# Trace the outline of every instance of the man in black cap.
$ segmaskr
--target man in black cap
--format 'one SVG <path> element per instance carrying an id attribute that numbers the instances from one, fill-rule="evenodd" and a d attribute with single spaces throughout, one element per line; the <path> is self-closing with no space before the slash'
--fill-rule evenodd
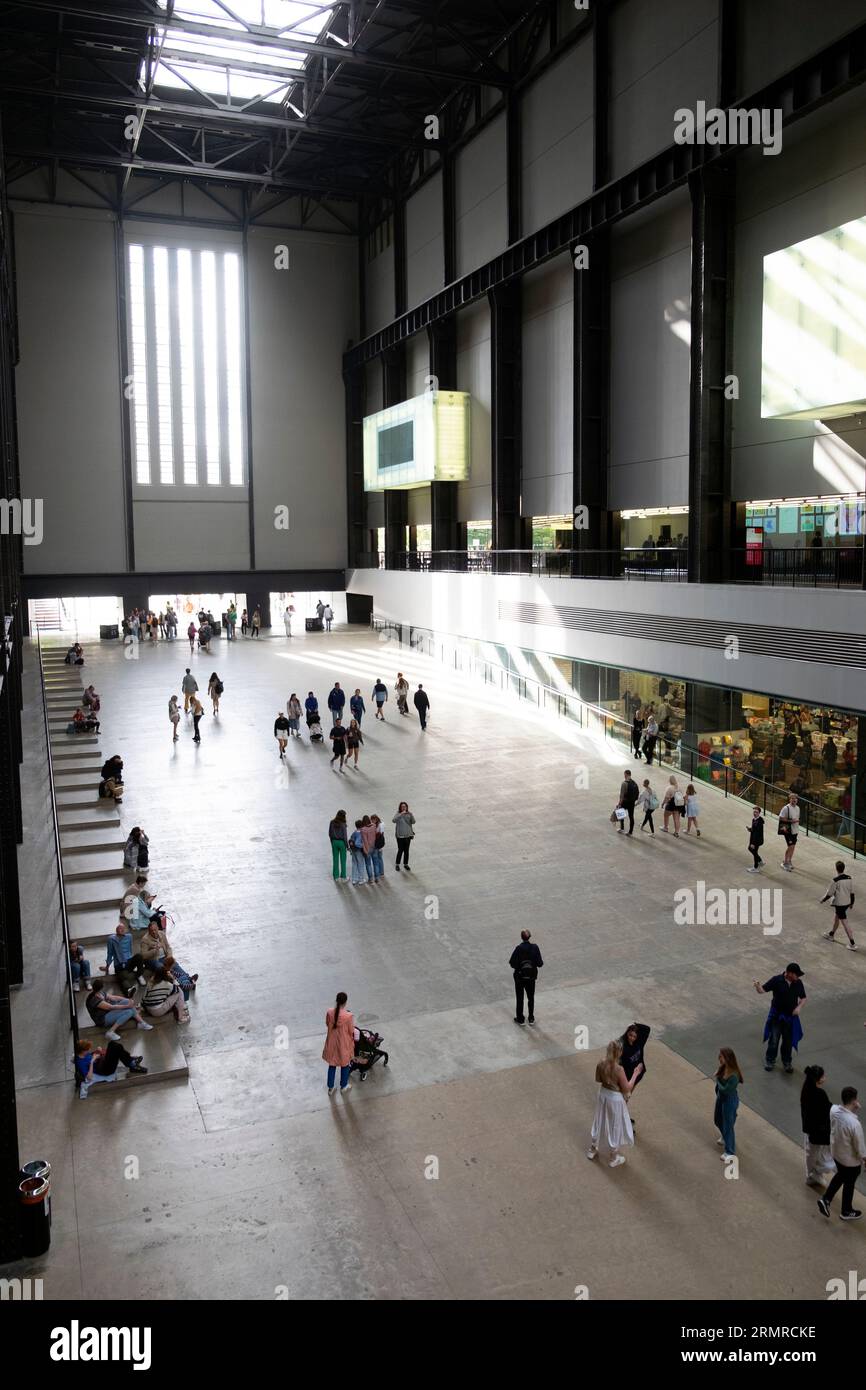
<path id="1" fill-rule="evenodd" d="M 757 980 L 752 981 L 757 993 L 772 993 L 772 1001 L 764 1029 L 764 1039 L 767 1043 L 765 1071 L 773 1071 L 780 1044 L 783 1067 L 786 1073 L 793 1073 L 792 1050 L 796 1050 L 803 1033 L 799 1015 L 806 1002 L 806 994 L 802 981 L 803 971 L 795 961 L 787 965 L 784 972 L 771 978 L 763 985 Z"/>
<path id="2" fill-rule="evenodd" d="M 534 1025 L 534 1002 L 535 986 L 539 970 L 543 965 L 540 949 L 530 941 L 531 932 L 525 928 L 521 933 L 521 941 L 512 953 L 508 964 L 513 971 L 516 997 L 516 1013 L 514 1021 L 520 1025 L 524 1025 L 524 991 L 526 996 L 529 1024 Z"/>

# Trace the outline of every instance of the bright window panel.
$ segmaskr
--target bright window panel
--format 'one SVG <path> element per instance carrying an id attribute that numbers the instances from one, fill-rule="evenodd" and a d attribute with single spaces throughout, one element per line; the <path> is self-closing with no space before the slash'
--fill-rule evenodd
<path id="1" fill-rule="evenodd" d="M 216 257 L 213 252 L 202 252 L 201 257 L 201 309 L 202 347 L 204 371 L 204 407 L 206 454 L 206 478 L 208 484 L 215 485 L 220 483 L 219 369 L 217 338 L 218 326 L 217 320 Z"/>
<path id="2" fill-rule="evenodd" d="M 238 486 L 243 483 L 243 431 L 241 377 L 241 324 L 240 263 L 237 254 L 226 254 L 223 259 L 224 284 L 226 368 L 228 439 L 229 483 Z"/>
<path id="3" fill-rule="evenodd" d="M 126 384 L 126 392 L 132 391 L 133 452 L 137 483 L 149 484 L 151 480 L 147 396 L 147 361 L 144 274 L 144 251 L 142 246 L 130 246 L 129 251 L 131 378 Z"/>

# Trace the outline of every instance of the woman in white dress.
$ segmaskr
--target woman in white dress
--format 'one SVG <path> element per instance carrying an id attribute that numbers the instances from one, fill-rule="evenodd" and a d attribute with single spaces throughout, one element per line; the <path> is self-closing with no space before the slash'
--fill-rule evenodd
<path id="1" fill-rule="evenodd" d="M 609 1166 L 615 1168 L 625 1163 L 626 1159 L 620 1149 L 634 1145 L 634 1134 L 628 1110 L 627 1100 L 644 1069 L 639 1063 L 629 1081 L 621 1064 L 622 1043 L 618 1040 L 608 1043 L 604 1060 L 597 1065 L 595 1080 L 600 1083 L 587 1155 L 590 1160 L 597 1158 L 600 1146 L 611 1151 Z"/>

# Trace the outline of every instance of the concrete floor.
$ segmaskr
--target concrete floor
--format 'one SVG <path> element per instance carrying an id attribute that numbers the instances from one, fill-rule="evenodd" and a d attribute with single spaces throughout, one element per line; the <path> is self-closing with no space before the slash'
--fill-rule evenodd
<path id="1" fill-rule="evenodd" d="M 22 1157 L 49 1156 L 56 1176 L 53 1249 L 29 1271 L 44 1277 L 46 1297 L 289 1298 L 572 1298 L 579 1284 L 595 1297 L 824 1299 L 826 1279 L 843 1274 L 862 1247 L 863 1230 L 821 1219 L 803 1182 L 797 1102 L 802 1064 L 823 1061 L 834 1099 L 843 1084 L 866 1085 L 862 956 L 820 942 L 828 914 L 815 905 L 832 873 L 833 848 L 802 840 L 791 879 L 777 869 L 772 835 L 764 886 L 782 890 L 783 931 L 768 938 L 759 926 L 676 926 L 673 893 L 686 886 L 749 887 L 744 806 L 702 791 L 702 840 L 618 836 L 607 821 L 625 764 L 619 752 L 597 746 L 361 629 L 213 646 L 214 655 L 189 657 L 186 643 L 144 649 L 130 662 L 115 645 L 101 647 L 84 672 L 103 695 L 103 750 L 123 754 L 127 783 L 122 825 L 142 824 L 151 837 L 152 885 L 177 920 L 169 935 L 179 960 L 202 976 L 184 1039 L 191 1080 L 78 1101 L 64 1075 L 66 1040 L 44 888 L 52 873 L 47 839 L 33 839 L 40 795 L 38 705 L 28 703 L 29 873 L 27 984 L 15 1003 Z M 277 706 L 314 688 L 323 707 L 334 678 L 368 698 L 377 674 L 392 687 L 398 669 L 426 684 L 434 708 L 426 736 L 390 702 L 384 727 L 367 714 L 360 772 L 336 775 L 323 748 L 293 744 L 283 768 L 271 732 Z M 654 1028 L 646 1078 L 634 1101 L 640 1139 L 626 1167 L 614 1172 L 584 1159 L 598 1051 L 636 1015 Z M 394 874 L 390 832 L 385 885 L 356 889 L 331 881 L 327 824 L 337 807 L 391 817 L 405 798 L 417 817 L 411 876 Z M 324 1010 L 343 987 L 357 1018 L 383 1032 L 392 1062 L 344 1098 L 327 1099 L 321 1055 Z M 751 986 L 798 958 L 810 996 L 797 1076 L 762 1072 L 760 1041 L 766 1006 Z M 739 1180 L 726 1181 L 714 1139 L 710 1071 L 722 1044 L 735 1046 L 746 1075 L 738 1124 Z M 219 720 L 207 713 L 197 751 L 187 729 L 172 747 L 166 706 L 190 663 L 203 689 L 213 668 L 226 684 Z M 508 956 L 526 924 L 544 952 L 535 1031 L 515 1027 Z M 588 1028 L 589 1051 L 575 1051 L 575 1029 Z M 785 1221 L 786 1260 L 778 1260 L 779 1217 Z"/>

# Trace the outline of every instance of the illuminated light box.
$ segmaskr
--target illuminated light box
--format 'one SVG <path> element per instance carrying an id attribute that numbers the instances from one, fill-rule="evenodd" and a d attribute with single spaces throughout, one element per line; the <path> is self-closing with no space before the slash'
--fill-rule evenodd
<path id="1" fill-rule="evenodd" d="M 763 266 L 762 417 L 783 419 L 826 419 L 854 414 L 866 408 L 866 218 L 858 219 L 765 256 Z"/>
<path id="2" fill-rule="evenodd" d="M 437 390 L 428 392 L 367 417 L 363 421 L 364 491 L 417 488 L 435 481 L 462 482 L 470 477 L 470 397 L 469 393 Z"/>

